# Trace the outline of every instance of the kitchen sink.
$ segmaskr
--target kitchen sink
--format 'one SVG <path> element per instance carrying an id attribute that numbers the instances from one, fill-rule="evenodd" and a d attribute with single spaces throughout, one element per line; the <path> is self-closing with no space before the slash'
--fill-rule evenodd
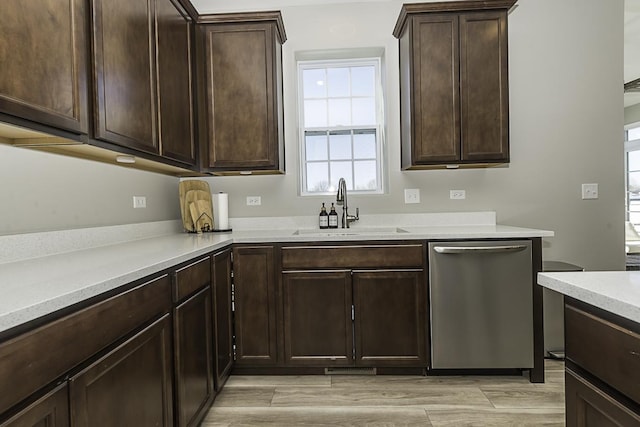
<path id="1" fill-rule="evenodd" d="M 294 232 L 293 235 L 306 236 L 329 237 L 336 236 L 347 236 L 370 235 L 384 235 L 408 233 L 408 231 L 397 227 L 356 227 L 352 228 L 344 228 L 322 230 L 316 229 L 299 229 Z"/>

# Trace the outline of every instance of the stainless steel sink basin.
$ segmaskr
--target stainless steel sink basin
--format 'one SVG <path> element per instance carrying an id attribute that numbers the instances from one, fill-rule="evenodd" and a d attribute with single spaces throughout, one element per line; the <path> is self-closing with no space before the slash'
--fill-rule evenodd
<path id="1" fill-rule="evenodd" d="M 389 235 L 407 233 L 409 231 L 396 227 L 354 227 L 352 228 L 345 228 L 321 230 L 317 229 L 297 229 L 292 235 L 307 236 L 327 237 L 340 236 L 376 235 Z"/>

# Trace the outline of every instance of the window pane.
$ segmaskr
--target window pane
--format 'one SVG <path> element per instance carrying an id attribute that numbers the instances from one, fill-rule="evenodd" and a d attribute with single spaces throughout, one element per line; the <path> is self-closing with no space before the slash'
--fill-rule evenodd
<path id="1" fill-rule="evenodd" d="M 640 172 L 630 172 L 628 175 L 628 190 L 631 194 L 630 193 L 630 198 L 640 200 Z"/>
<path id="2" fill-rule="evenodd" d="M 636 127 L 628 130 L 628 140 L 631 141 L 635 140 L 640 139 L 640 127 Z"/>
<path id="3" fill-rule="evenodd" d="M 635 171 L 640 170 L 640 150 L 636 150 L 638 151 L 632 151 L 628 152 L 628 170 L 631 171 Z"/>
<path id="4" fill-rule="evenodd" d="M 376 137 L 375 132 L 369 132 L 367 133 L 356 133 L 353 138 L 354 144 L 354 159 L 376 159 Z"/>
<path id="5" fill-rule="evenodd" d="M 327 109 L 326 100 L 305 100 L 304 103 L 304 122 L 305 127 L 323 127 L 327 126 Z"/>
<path id="6" fill-rule="evenodd" d="M 328 160 L 327 137 L 326 133 L 308 133 L 305 135 L 306 145 L 305 149 L 306 155 L 306 161 L 323 160 Z"/>
<path id="7" fill-rule="evenodd" d="M 332 160 L 351 159 L 352 154 L 351 149 L 351 137 L 350 133 L 340 133 L 332 132 L 329 137 L 330 151 L 330 159 Z"/>
<path id="8" fill-rule="evenodd" d="M 338 182 L 341 177 L 345 179 L 347 186 L 347 190 L 353 190 L 352 179 L 352 170 L 351 161 L 331 162 L 330 164 L 331 181 L 333 189 L 337 190 L 338 186 Z"/>
<path id="9" fill-rule="evenodd" d="M 364 67 L 353 67 L 351 70 L 351 74 L 352 96 L 375 96 L 375 68 L 372 66 L 366 66 Z"/>
<path id="10" fill-rule="evenodd" d="M 640 212 L 630 212 L 629 217 L 629 221 L 633 223 L 634 224 L 640 224 Z"/>
<path id="11" fill-rule="evenodd" d="M 376 123 L 375 98 L 352 98 L 353 112 L 353 125 L 375 125 Z"/>
<path id="12" fill-rule="evenodd" d="M 349 83 L 349 68 L 330 68 L 327 70 L 328 82 L 328 93 L 329 97 L 346 97 L 350 96 Z"/>
<path id="13" fill-rule="evenodd" d="M 347 126 L 351 125 L 351 117 L 350 98 L 340 98 L 338 99 L 329 99 L 329 126 Z"/>
<path id="14" fill-rule="evenodd" d="M 304 98 L 321 98 L 326 97 L 326 84 L 325 69 L 305 69 L 303 72 L 303 88 Z"/>
<path id="15" fill-rule="evenodd" d="M 328 163 L 324 162 L 317 163 L 307 163 L 307 192 L 323 192 L 328 191 L 329 187 L 328 169 Z"/>
<path id="16" fill-rule="evenodd" d="M 374 159 L 370 161 L 355 161 L 354 164 L 355 186 L 355 190 L 374 190 L 377 188 L 377 184 L 376 163 Z"/>

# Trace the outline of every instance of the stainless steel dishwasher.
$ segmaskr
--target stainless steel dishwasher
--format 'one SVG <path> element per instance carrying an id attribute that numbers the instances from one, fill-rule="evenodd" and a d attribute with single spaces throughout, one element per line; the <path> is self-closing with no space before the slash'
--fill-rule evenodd
<path id="1" fill-rule="evenodd" d="M 498 241 L 457 241 L 429 243 L 429 266 L 431 357 L 431 368 L 436 369 L 476 369 L 533 368 L 533 285 L 531 240 L 503 240 Z"/>

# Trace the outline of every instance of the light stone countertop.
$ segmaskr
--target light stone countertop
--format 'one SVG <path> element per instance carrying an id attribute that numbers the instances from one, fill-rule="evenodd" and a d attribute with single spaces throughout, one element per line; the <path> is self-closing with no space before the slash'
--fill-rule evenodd
<path id="1" fill-rule="evenodd" d="M 640 271 L 604 271 L 600 272 L 576 272 L 538 273 L 538 283 L 542 286 L 565 295 L 639 323 L 640 323 Z"/>
<path id="2" fill-rule="evenodd" d="M 437 215 L 431 223 L 438 225 L 416 225 L 415 217 L 400 219 L 398 227 L 380 227 L 381 222 L 372 221 L 362 226 L 354 225 L 352 229 L 324 230 L 310 228 L 308 220 L 284 223 L 284 228 L 271 227 L 266 223 L 259 223 L 260 229 L 247 229 L 256 222 L 236 222 L 233 233 L 186 234 L 178 231 L 172 221 L 149 225 L 141 223 L 142 232 L 134 225 L 117 226 L 9 236 L 0 236 L 0 266 L 0 333 L 25 323 L 177 265 L 181 263 L 236 243 L 393 240 L 516 238 L 551 237 L 554 233 L 549 231 L 491 224 L 491 215 L 479 221 L 470 221 L 467 214 L 464 221 L 472 223 L 447 225 Z M 35 256 L 26 257 L 32 246 Z M 127 241 L 126 235 L 133 236 Z"/>

